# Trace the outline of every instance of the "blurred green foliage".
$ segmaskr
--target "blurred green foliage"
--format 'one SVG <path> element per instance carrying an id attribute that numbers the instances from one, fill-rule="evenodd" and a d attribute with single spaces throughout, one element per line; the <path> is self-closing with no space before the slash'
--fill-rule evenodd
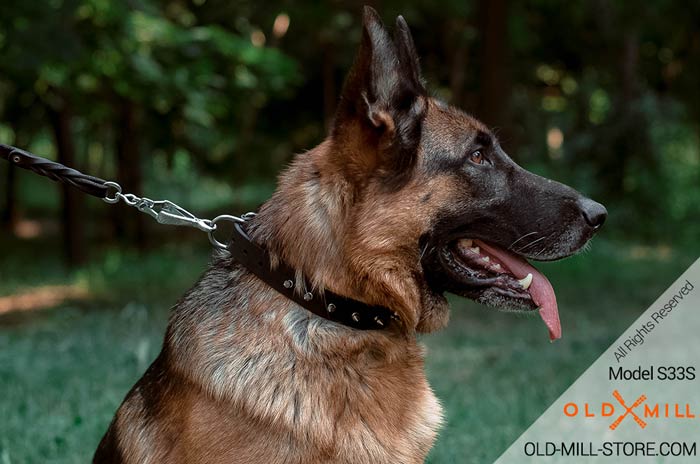
<path id="1" fill-rule="evenodd" d="M 214 187 L 209 209 L 219 208 L 234 198 L 224 185 L 265 185 L 251 201 L 262 202 L 283 163 L 296 151 L 307 149 L 322 140 L 360 34 L 359 5 L 354 2 L 237 1 L 211 0 L 147 0 L 112 2 L 105 0 L 46 0 L 31 2 L 4 2 L 0 7 L 0 142 L 18 144 L 46 155 L 56 156 L 47 114 L 63 107 L 71 110 L 78 164 L 93 174 L 115 177 L 120 105 L 125 101 L 137 108 L 138 146 L 149 194 L 188 190 L 209 182 Z M 434 94 L 488 119 L 516 160 L 536 171 L 569 183 L 606 203 L 611 211 L 608 233 L 645 240 L 667 240 L 670 227 L 689 240 L 700 234 L 700 49 L 699 5 L 663 0 L 645 2 L 575 1 L 564 4 L 547 0 L 481 1 L 407 2 L 383 1 L 380 9 L 388 23 L 399 13 L 410 22 L 423 62 L 424 72 Z M 494 45 L 488 29 L 503 23 L 506 38 Z M 497 76 L 498 88 L 487 86 Z M 486 21 L 489 12 L 498 16 Z"/>
<path id="2" fill-rule="evenodd" d="M 300 77 L 297 62 L 276 48 L 255 46 L 242 34 L 214 22 L 201 25 L 184 4 L 152 1 L 114 2 L 99 0 L 57 0 L 42 2 L 4 3 L 0 8 L 0 17 L 6 29 L 1 34 L 0 105 L 4 130 L 10 144 L 14 139 L 25 140 L 30 144 L 46 130 L 45 112 L 68 104 L 77 118 L 75 130 L 80 152 L 90 166 L 109 173 L 117 103 L 125 99 L 139 107 L 142 127 L 140 144 L 149 152 L 174 154 L 180 148 L 204 164 L 221 162 L 243 142 L 233 128 L 245 126 L 249 117 L 269 100 L 287 97 Z M 151 160 L 148 155 L 143 161 L 147 166 Z"/>

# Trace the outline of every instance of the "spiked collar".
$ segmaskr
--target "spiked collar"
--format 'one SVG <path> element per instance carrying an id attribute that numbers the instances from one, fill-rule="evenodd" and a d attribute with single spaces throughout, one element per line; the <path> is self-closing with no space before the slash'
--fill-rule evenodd
<path id="1" fill-rule="evenodd" d="M 226 247 L 232 257 L 269 286 L 289 299 L 313 313 L 328 320 L 359 330 L 385 330 L 398 321 L 398 314 L 382 306 L 374 306 L 327 291 L 322 292 L 314 290 L 309 284 L 308 280 L 284 262 L 280 262 L 273 270 L 269 252 L 253 242 L 244 229 L 244 223 L 234 223 L 233 233 Z"/>

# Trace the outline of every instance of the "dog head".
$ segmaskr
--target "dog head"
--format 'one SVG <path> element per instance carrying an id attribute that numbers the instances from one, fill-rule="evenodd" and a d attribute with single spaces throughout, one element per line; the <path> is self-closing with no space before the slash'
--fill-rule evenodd
<path id="1" fill-rule="evenodd" d="M 293 172 L 300 173 L 299 165 L 307 165 L 304 183 L 296 187 L 314 197 L 315 219 L 306 221 L 307 238 L 316 237 L 317 245 L 295 260 L 310 263 L 311 273 L 326 273 L 321 284 L 362 300 L 396 309 L 407 326 L 426 332 L 442 327 L 447 321 L 447 303 L 443 295 L 447 291 L 490 305 L 522 310 L 539 309 L 554 339 L 560 332 L 553 290 L 548 280 L 525 260 L 556 260 L 570 255 L 581 249 L 605 221 L 606 209 L 569 187 L 526 171 L 509 158 L 492 132 L 476 119 L 429 96 L 423 83 L 416 51 L 407 23 L 399 16 L 392 38 L 373 9 L 365 7 L 361 46 L 343 89 L 330 138 L 304 160 L 282 177 L 282 188 L 295 184 Z M 299 214 L 304 216 L 304 201 L 297 205 Z M 321 227 L 327 232 L 313 234 Z"/>

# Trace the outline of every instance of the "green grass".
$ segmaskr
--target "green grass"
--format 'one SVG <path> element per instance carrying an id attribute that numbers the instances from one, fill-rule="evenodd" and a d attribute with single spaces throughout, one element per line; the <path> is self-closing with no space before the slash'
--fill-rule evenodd
<path id="1" fill-rule="evenodd" d="M 89 288 L 94 299 L 44 310 L 0 316 L 0 463 L 71 463 L 88 461 L 120 401 L 159 350 L 170 306 L 193 282 L 209 260 L 207 247 L 168 246 L 145 255 L 106 250 L 85 269 L 67 274 L 56 255 L 37 255 L 37 243 L 3 241 L 3 257 L 0 263 L 0 297 L 31 286 L 51 284 L 76 284 Z M 697 256 L 699 251 L 633 249 L 598 240 L 589 253 L 558 263 L 540 265 L 557 288 L 565 338 L 551 345 L 540 319 L 496 312 L 457 298 L 453 299 L 452 319 L 448 330 L 423 338 L 428 348 L 428 376 L 445 409 L 447 422 L 428 461 L 432 463 L 481 463 L 493 461 Z"/>

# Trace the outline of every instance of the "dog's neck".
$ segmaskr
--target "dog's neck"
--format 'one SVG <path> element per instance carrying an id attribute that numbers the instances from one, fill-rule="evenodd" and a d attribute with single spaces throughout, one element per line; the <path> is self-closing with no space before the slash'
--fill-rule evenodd
<path id="1" fill-rule="evenodd" d="M 361 202 L 362 176 L 355 172 L 353 181 L 349 180 L 348 170 L 357 169 L 351 165 L 344 165 L 337 153 L 353 149 L 341 146 L 333 139 L 329 139 L 312 150 L 298 156 L 280 177 L 278 188 L 269 201 L 264 204 L 248 229 L 253 240 L 270 250 L 272 254 L 299 271 L 319 290 L 327 289 L 341 295 L 373 305 L 385 306 L 399 314 L 405 331 L 412 332 L 416 328 L 422 297 L 413 275 L 405 270 L 409 267 L 399 259 L 405 259 L 404 244 L 395 235 L 389 238 L 369 236 L 363 225 L 367 223 L 367 218 L 361 216 L 375 214 L 370 210 L 356 207 Z M 377 246 L 382 246 L 383 259 L 377 259 Z M 383 219 L 377 216 L 369 219 L 379 221 Z M 418 260 L 418 255 L 408 258 Z M 346 154 L 346 158 L 357 159 Z"/>
<path id="2" fill-rule="evenodd" d="M 310 151 L 299 156 L 281 176 L 278 188 L 269 201 L 263 205 L 249 228 L 249 233 L 255 241 L 269 250 L 272 254 L 304 274 L 317 289 L 331 288 L 333 282 L 342 284 L 348 281 L 348 270 L 342 239 L 345 235 L 351 198 L 347 198 L 350 187 L 344 184 L 342 176 L 331 173 L 321 175 L 323 158 L 322 153 L 330 149 L 331 142 L 327 141 Z M 310 158 L 311 162 L 303 162 L 299 157 Z"/>

